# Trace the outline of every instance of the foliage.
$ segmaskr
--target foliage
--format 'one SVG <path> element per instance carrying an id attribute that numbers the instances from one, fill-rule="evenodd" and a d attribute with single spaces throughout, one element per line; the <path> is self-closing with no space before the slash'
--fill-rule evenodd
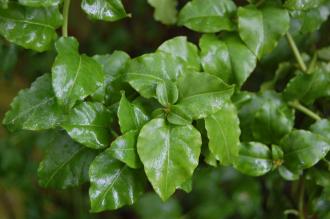
<path id="1" fill-rule="evenodd" d="M 179 189 L 198 197 L 203 190 L 226 181 L 226 175 L 220 177 L 218 172 L 204 166 L 230 166 L 221 169 L 228 177 L 238 179 L 242 177 L 233 168 L 246 175 L 255 176 L 265 175 L 264 187 L 276 189 L 275 181 L 281 184 L 291 180 L 298 180 L 299 204 L 279 203 L 281 210 L 273 215 L 296 214 L 305 219 L 311 214 L 326 218 L 316 202 L 330 199 L 329 180 L 330 122 L 318 106 L 329 106 L 330 86 L 329 47 L 306 49 L 306 54 L 301 54 L 296 43 L 299 39 L 296 34 L 309 37 L 311 32 L 318 31 L 330 13 L 330 2 L 326 0 L 284 1 L 252 1 L 244 2 L 229 0 L 192 0 L 182 6 L 176 1 L 147 1 L 155 10 L 155 19 L 165 24 L 176 24 L 202 34 L 197 43 L 189 42 L 186 36 L 177 36 L 162 43 L 155 51 L 132 58 L 123 51 L 116 51 L 110 54 L 90 56 L 80 53 L 78 39 L 68 35 L 68 24 L 70 1 L 32 1 L 17 1 L 0 1 L 0 34 L 7 40 L 24 48 L 40 52 L 49 50 L 54 46 L 57 54 L 49 71 L 41 76 L 27 89 L 21 91 L 13 101 L 10 110 L 6 113 L 3 123 L 9 130 L 49 131 L 54 138 L 46 146 L 48 150 L 38 169 L 39 183 L 45 187 L 62 188 L 75 187 L 90 181 L 89 196 L 91 204 L 91 212 L 100 212 L 134 204 L 145 193 L 136 206 L 136 212 L 143 218 L 150 218 L 155 214 L 145 203 L 152 203 L 155 210 L 165 208 L 170 210 L 159 218 L 179 217 L 182 212 L 177 200 L 170 198 Z M 235 203 L 229 201 L 225 194 L 208 192 L 210 198 L 198 203 L 189 203 L 197 208 L 191 214 L 198 218 L 215 218 L 218 213 L 220 218 L 235 215 L 236 203 L 249 204 L 247 199 L 260 203 L 260 195 L 254 178 L 245 183 L 237 181 L 233 187 Z M 82 0 L 81 9 L 93 20 L 116 21 L 129 16 L 120 0 Z M 271 70 L 273 76 L 258 83 L 258 91 L 246 90 L 245 86 L 267 61 L 279 68 Z M 252 207 L 241 208 L 237 214 L 250 217 Z M 323 196 L 308 196 L 304 193 L 307 189 L 311 191 L 324 191 Z M 155 195 L 148 190 L 148 182 L 162 201 L 171 200 L 163 206 Z M 245 186 L 251 186 L 252 193 L 241 195 L 240 190 Z M 219 213 L 213 202 L 223 203 L 226 209 Z M 0 67 L 9 70 L 11 66 L 10 60 L 5 60 Z M 11 57 L 13 48 L 1 49 Z M 62 26 L 62 36 L 58 38 L 56 30 Z M 291 49 L 293 58 L 288 60 L 286 53 Z M 279 62 L 275 56 L 286 62 Z M 278 195 L 272 190 L 271 196 Z"/>

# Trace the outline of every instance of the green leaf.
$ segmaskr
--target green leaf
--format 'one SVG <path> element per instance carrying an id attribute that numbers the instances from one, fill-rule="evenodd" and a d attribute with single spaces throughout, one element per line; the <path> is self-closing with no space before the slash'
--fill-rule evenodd
<path id="1" fill-rule="evenodd" d="M 59 104 L 65 106 L 69 109 L 73 107 L 77 100 L 81 100 L 94 93 L 98 89 L 103 86 L 104 82 L 104 74 L 100 65 L 93 59 L 85 55 L 79 55 L 78 50 L 79 43 L 75 38 L 71 37 L 62 37 L 55 44 L 58 55 L 53 65 L 52 70 L 53 87 Z"/>
<path id="2" fill-rule="evenodd" d="M 81 7 L 86 14 L 92 19 L 108 21 L 115 21 L 119 20 L 128 16 L 122 3 L 121 0 L 82 0 L 81 5 Z"/>
<path id="3" fill-rule="evenodd" d="M 323 0 L 286 0 L 285 4 L 283 5 L 287 8 L 291 10 L 305 10 L 317 7 L 323 2 L 325 1 Z"/>
<path id="4" fill-rule="evenodd" d="M 122 134 L 123 133 L 133 130 L 137 130 L 141 128 L 149 119 L 149 118 L 140 107 L 129 102 L 125 96 L 123 92 L 119 105 L 117 114 L 119 119 L 119 123 Z"/>
<path id="5" fill-rule="evenodd" d="M 281 138 L 292 130 L 294 125 L 294 121 L 295 117 L 294 110 L 285 103 L 282 99 L 280 95 L 274 92 L 264 92 L 261 97 L 262 98 L 262 102 L 259 109 L 254 113 L 254 119 L 252 123 L 252 127 L 248 127 L 252 130 L 253 135 L 256 140 L 266 144 L 279 143 Z"/>
<path id="6" fill-rule="evenodd" d="M 240 86 L 245 82 L 256 66 L 256 57 L 236 35 L 226 35 L 220 39 L 214 35 L 203 35 L 200 40 L 199 44 L 201 48 L 201 60 L 204 71 L 217 76 L 226 82 L 230 84 L 235 83 Z"/>
<path id="7" fill-rule="evenodd" d="M 107 105 L 111 105 L 117 102 L 121 99 L 121 90 L 128 90 L 129 84 L 125 83 L 125 79 L 124 70 L 126 69 L 127 65 L 130 60 L 130 56 L 126 53 L 122 51 L 114 51 L 111 55 L 105 54 L 107 55 L 96 55 L 92 57 L 102 66 L 103 71 L 105 74 L 105 80 L 104 85 L 95 92 L 92 97 L 97 101 L 101 102 L 105 102 Z"/>
<path id="8" fill-rule="evenodd" d="M 1 59 L 0 66 L 0 76 L 3 75 L 10 75 L 14 69 L 15 65 L 17 64 L 18 58 L 18 50 L 16 45 L 15 44 L 11 44 L 7 45 L 0 43 L 0 61 Z"/>
<path id="9" fill-rule="evenodd" d="M 0 8 L 4 8 L 4 9 L 8 8 L 8 6 L 9 0 L 0 0 Z"/>
<path id="10" fill-rule="evenodd" d="M 284 165 L 280 166 L 278 170 L 279 170 L 279 174 L 282 175 L 280 176 L 286 180 L 292 181 L 294 180 L 298 180 L 300 176 L 301 176 L 303 171 L 301 170 L 296 170 L 294 171 L 290 170 L 284 166 L 282 166 Z"/>
<path id="11" fill-rule="evenodd" d="M 44 7 L 57 6 L 63 1 L 61 0 L 19 0 L 19 3 L 26 6 L 35 7 Z"/>
<path id="12" fill-rule="evenodd" d="M 166 107 L 170 105 L 175 103 L 178 99 L 178 89 L 176 85 L 173 82 L 169 81 L 164 81 L 157 84 L 156 91 L 157 99 L 159 102 L 161 104 Z"/>
<path id="13" fill-rule="evenodd" d="M 330 143 L 326 141 L 323 137 L 304 130 L 294 130 L 282 139 L 280 145 L 284 152 L 284 165 L 290 170 L 294 171 L 302 169 L 309 168 L 313 166 L 320 160 L 325 157 L 330 149 Z"/>
<path id="14" fill-rule="evenodd" d="M 232 103 L 226 103 L 220 110 L 206 118 L 205 119 L 205 125 L 209 141 L 209 148 L 212 153 L 215 157 L 218 160 L 224 165 L 228 165 L 234 162 L 238 155 L 239 149 L 239 139 L 240 133 L 238 115 L 237 117 L 236 109 Z"/>
<path id="15" fill-rule="evenodd" d="M 177 187 L 179 187 L 189 179 L 191 178 L 194 170 L 198 164 L 201 147 L 201 135 L 192 125 L 180 126 L 174 126 L 167 124 L 164 119 L 153 119 L 142 128 L 138 138 L 137 148 L 147 176 L 157 194 L 164 200 L 168 199 L 175 191 Z"/>
<path id="16" fill-rule="evenodd" d="M 7 112 L 3 121 L 3 124 L 7 126 L 12 131 L 20 129 L 33 130 L 42 130 L 54 128 L 61 122 L 62 114 L 61 108 L 57 105 L 51 83 L 51 78 L 50 74 L 45 74 L 40 77 L 32 84 L 30 88 L 19 92 L 18 96 L 15 98 L 11 104 L 11 109 Z"/>
<path id="17" fill-rule="evenodd" d="M 127 132 L 121 136 L 117 137 L 111 144 L 111 146 L 106 152 L 111 154 L 112 156 L 113 157 L 123 162 L 128 166 L 131 168 L 139 168 L 141 165 L 141 163 L 138 156 L 136 146 L 138 134 L 139 133 L 137 130 L 133 130 Z"/>
<path id="18" fill-rule="evenodd" d="M 198 53 L 198 49 L 194 44 L 187 41 L 187 37 L 183 36 L 179 36 L 166 41 L 159 47 L 157 51 L 161 51 L 169 54 L 184 61 L 187 68 L 192 70 L 199 71 L 200 69 L 200 58 Z"/>
<path id="19" fill-rule="evenodd" d="M 83 183 L 88 181 L 88 172 L 89 166 L 92 161 L 95 157 L 97 153 L 95 151 L 82 146 L 75 142 L 65 134 L 57 134 L 56 136 L 48 146 L 48 150 L 45 157 L 42 161 L 39 166 L 38 172 L 39 184 L 45 187 L 52 187 L 64 189 L 70 187 L 77 186 Z"/>
<path id="20" fill-rule="evenodd" d="M 106 152 L 103 152 L 93 161 L 90 167 L 89 174 L 91 185 L 89 190 L 89 194 L 91 202 L 91 212 L 100 212 L 106 210 L 110 210 L 117 209 L 125 205 L 132 205 L 144 191 L 145 179 L 142 171 L 136 170 L 131 169 L 124 164 L 112 158 L 110 154 Z"/>
<path id="21" fill-rule="evenodd" d="M 57 7 L 52 7 L 44 8 L 46 7 L 36 8 L 27 8 L 19 5 L 15 3 L 10 3 L 6 9 L 0 8 L 0 34 L 4 37 L 9 41 L 16 44 L 28 49 L 32 49 L 41 52 L 50 49 L 54 40 L 57 38 L 56 29 L 62 25 L 62 16 L 59 11 Z"/>
<path id="22" fill-rule="evenodd" d="M 265 174 L 271 170 L 272 166 L 272 161 L 271 152 L 267 146 L 263 144 L 256 142 L 250 142 L 248 143 L 243 143 L 240 145 L 239 156 L 236 160 L 234 164 L 234 167 L 241 172 L 248 175 L 255 176 L 260 176 Z"/>
<path id="23" fill-rule="evenodd" d="M 318 134 L 324 137 L 330 142 L 330 121 L 327 119 L 323 119 L 318 121 L 311 125 L 310 129 L 313 133 Z"/>
<path id="24" fill-rule="evenodd" d="M 156 90 L 157 84 L 166 81 L 176 81 L 181 74 L 183 70 L 183 66 L 182 62 L 169 54 L 162 52 L 153 53 L 144 55 L 136 58 L 131 61 L 128 67 L 127 72 L 127 79 L 131 86 L 140 93 L 143 97 L 147 98 L 156 97 Z"/>
<path id="25" fill-rule="evenodd" d="M 234 25 L 231 20 L 231 17 L 236 10 L 236 4 L 231 0 L 192 0 L 185 5 L 179 13 L 178 24 L 183 25 L 188 28 L 197 32 L 212 33 L 218 32 L 222 30 L 234 30 Z"/>
<path id="26" fill-rule="evenodd" d="M 177 19 L 177 12 L 176 8 L 177 4 L 177 0 L 148 0 L 148 2 L 151 6 L 155 8 L 154 16 L 155 20 L 156 20 L 168 25 L 171 24 L 175 24 Z"/>
<path id="27" fill-rule="evenodd" d="M 229 99 L 233 92 L 233 86 L 229 86 L 220 79 L 212 75 L 206 73 L 188 72 L 178 80 L 177 84 L 179 92 L 179 98 L 177 103 L 176 103 L 175 107 L 180 110 L 186 115 L 190 116 L 193 120 L 204 118 L 209 115 L 214 113 L 223 107 L 226 101 Z M 176 111 L 174 110 L 171 112 L 176 113 Z"/>
<path id="28" fill-rule="evenodd" d="M 326 96 L 330 96 L 330 64 L 322 64 L 321 66 L 317 67 L 315 71 L 311 74 L 305 74 L 301 72 L 298 72 L 298 75 L 291 79 L 287 85 L 283 92 L 283 96 L 288 100 L 293 100 L 297 99 L 304 103 L 309 104 L 313 103 L 316 99 L 322 97 Z"/>
<path id="29" fill-rule="evenodd" d="M 330 61 L 330 46 L 326 47 L 324 47 L 317 51 L 317 54 L 319 58 L 327 61 Z"/>
<path id="30" fill-rule="evenodd" d="M 239 32 L 241 39 L 245 42 L 248 47 L 259 59 L 272 50 L 276 45 L 279 39 L 288 31 L 290 24 L 290 19 L 287 10 L 276 7 L 268 6 L 258 9 L 254 6 L 250 6 L 244 7 L 240 7 L 238 10 L 238 22 Z"/>
<path id="31" fill-rule="evenodd" d="M 186 125 L 191 124 L 193 119 L 192 118 L 190 114 L 189 116 L 189 112 L 186 111 L 185 108 L 178 106 L 174 105 L 170 107 L 170 111 L 167 115 L 167 119 L 171 124 L 178 125 Z"/>
<path id="32" fill-rule="evenodd" d="M 98 149 L 107 147 L 110 143 L 110 134 L 109 127 L 112 120 L 110 112 L 100 103 L 84 102 L 72 109 L 72 111 L 66 116 L 66 120 L 63 122 L 62 126 L 74 140 L 86 146 L 94 149 Z"/>

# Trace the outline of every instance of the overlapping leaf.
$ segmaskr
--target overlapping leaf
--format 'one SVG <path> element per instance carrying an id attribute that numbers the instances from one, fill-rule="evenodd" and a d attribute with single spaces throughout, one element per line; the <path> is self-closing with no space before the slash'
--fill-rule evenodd
<path id="1" fill-rule="evenodd" d="M 254 69 L 256 65 L 256 57 L 237 36 L 233 35 L 227 35 L 222 38 L 218 38 L 214 35 L 203 35 L 199 43 L 201 50 L 201 61 L 204 71 L 217 76 L 226 82 L 231 84 L 235 83 L 240 86 L 245 82 Z"/>
<path id="2" fill-rule="evenodd" d="M 284 165 L 290 170 L 294 171 L 311 167 L 314 165 L 320 160 L 325 157 L 330 149 L 330 144 L 325 138 L 307 131 L 303 130 L 294 130 L 282 139 L 280 145 L 284 152 Z"/>
<path id="3" fill-rule="evenodd" d="M 195 168 L 197 167 L 202 143 L 200 134 L 192 125 L 180 126 L 174 126 L 166 123 L 165 119 L 153 119 L 144 126 L 139 134 L 137 146 L 139 156 L 144 166 L 145 171 L 148 178 L 157 194 L 164 200 L 168 199 L 175 191 L 177 187 L 179 187 L 191 177 Z"/>
<path id="4" fill-rule="evenodd" d="M 18 2 L 23 5 L 33 7 L 44 7 L 57 6 L 63 1 L 61 0 L 19 0 Z"/>
<path id="5" fill-rule="evenodd" d="M 148 0 L 148 2 L 151 6 L 155 8 L 154 16 L 155 20 L 159 21 L 165 24 L 172 24 L 176 23 L 177 17 L 177 12 L 176 8 L 177 4 L 177 0 Z"/>
<path id="6" fill-rule="evenodd" d="M 91 185 L 89 190 L 89 194 L 91 202 L 91 212 L 98 212 L 106 210 L 111 210 L 119 208 L 125 205 L 132 205 L 144 191 L 145 177 L 142 171 L 130 169 L 129 167 L 119 161 L 113 159 L 109 153 L 103 152 L 93 161 L 90 167 L 89 174 Z"/>
<path id="7" fill-rule="evenodd" d="M 231 20 L 231 16 L 236 10 L 236 6 L 232 0 L 194 0 L 187 3 L 182 9 L 179 14 L 178 23 L 179 25 L 183 25 L 190 29 L 200 32 L 209 33 L 213 33 L 218 32 L 222 30 L 233 30 L 234 25 Z"/>
<path id="8" fill-rule="evenodd" d="M 219 160 L 224 165 L 232 164 L 237 157 L 239 150 L 239 139 L 240 133 L 239 122 L 235 107 L 230 103 L 226 103 L 220 110 L 213 114 L 209 116 L 205 119 L 205 125 L 207 133 L 209 140 L 209 148 L 212 153 L 218 161 Z"/>
<path id="9" fill-rule="evenodd" d="M 56 29 L 62 25 L 62 16 L 59 11 L 57 7 L 50 7 L 30 8 L 26 8 L 15 3 L 9 3 L 7 8 L 0 8 L 0 34 L 4 37 L 9 41 L 16 44 L 28 49 L 32 49 L 41 52 L 49 49 L 52 45 L 53 41 L 57 38 Z"/>
<path id="10" fill-rule="evenodd" d="M 240 146 L 239 156 L 236 160 L 234 164 L 234 167 L 241 172 L 248 175 L 254 176 L 258 176 L 263 175 L 270 171 L 272 167 L 272 161 L 271 152 L 267 146 L 263 144 L 256 142 L 250 142 L 248 143 L 242 143 Z"/>
<path id="11" fill-rule="evenodd" d="M 284 6 L 291 10 L 305 10 L 318 7 L 322 2 L 325 2 L 325 0 L 286 0 Z"/>
<path id="12" fill-rule="evenodd" d="M 62 112 L 61 108 L 57 104 L 56 99 L 54 93 L 52 89 L 51 80 L 50 74 L 45 74 L 37 79 L 31 86 L 29 89 L 21 91 L 18 95 L 13 101 L 11 105 L 11 110 L 7 112 L 3 121 L 3 124 L 7 126 L 11 130 L 25 129 L 28 130 L 39 130 L 50 129 L 56 127 L 61 121 L 62 116 Z"/>
<path id="13" fill-rule="evenodd" d="M 58 55 L 56 59 L 52 68 L 52 81 L 55 94 L 60 105 L 64 105 L 67 109 L 72 108 L 77 101 L 83 99 L 97 91 L 104 83 L 104 74 L 100 65 L 93 59 L 85 55 L 80 55 L 78 52 L 78 47 L 79 45 L 76 39 L 72 37 L 62 37 L 55 44 Z"/>
<path id="14" fill-rule="evenodd" d="M 88 179 L 88 172 L 90 164 L 97 154 L 97 152 L 93 150 L 87 148 L 74 142 L 71 138 L 64 134 L 57 134 L 49 146 L 47 153 L 45 157 L 42 161 L 39 166 L 38 172 L 39 182 L 42 186 L 47 187 L 54 187 L 64 189 L 64 188 L 77 186 L 87 181 Z"/>
<path id="15" fill-rule="evenodd" d="M 62 126 L 74 140 L 86 146 L 91 148 L 98 149 L 103 148 L 109 146 L 110 142 L 110 134 L 109 127 L 112 120 L 111 115 L 107 109 L 100 103 L 84 102 L 72 109 L 72 111 L 66 116 L 66 120 L 63 122 Z"/>
<path id="16" fill-rule="evenodd" d="M 259 59 L 272 50 L 276 45 L 279 39 L 288 31 L 290 24 L 290 20 L 288 12 L 284 9 L 278 7 L 270 6 L 263 7 L 259 9 L 253 6 L 246 6 L 238 9 L 238 22 L 239 32 L 241 39 L 245 42 L 248 47 Z"/>
<path id="17" fill-rule="evenodd" d="M 319 121 L 318 121 L 311 125 L 310 129 L 313 133 L 318 134 L 324 137 L 330 142 L 330 121 L 327 119 L 323 119 Z"/>
<path id="18" fill-rule="evenodd" d="M 90 18 L 100 20 L 110 21 L 114 21 L 127 17 L 127 15 L 124 7 L 121 1 L 122 0 L 82 0 L 81 5 L 81 7 Z"/>

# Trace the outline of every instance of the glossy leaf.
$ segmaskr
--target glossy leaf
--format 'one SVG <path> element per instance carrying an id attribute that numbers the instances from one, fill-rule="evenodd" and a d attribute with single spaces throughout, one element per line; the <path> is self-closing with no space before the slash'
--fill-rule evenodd
<path id="1" fill-rule="evenodd" d="M 178 89 L 176 85 L 173 82 L 169 81 L 164 81 L 157 84 L 156 92 L 158 102 L 161 104 L 165 107 L 175 103 L 178 99 Z"/>
<path id="2" fill-rule="evenodd" d="M 185 5 L 179 13 L 178 24 L 183 25 L 188 28 L 195 31 L 207 33 L 213 33 L 218 32 L 222 30 L 233 30 L 233 24 L 231 20 L 231 17 L 236 10 L 236 4 L 231 0 L 192 0 Z"/>
<path id="3" fill-rule="evenodd" d="M 10 3 L 6 9 L 0 8 L 0 34 L 4 37 L 9 41 L 16 44 L 28 49 L 32 49 L 41 52 L 50 49 L 51 46 L 54 40 L 57 38 L 56 29 L 62 25 L 62 16 L 59 11 L 57 7 L 27 8 L 19 5 L 15 3 Z"/>
<path id="4" fill-rule="evenodd" d="M 141 128 L 149 119 L 149 118 L 145 113 L 140 107 L 129 102 L 125 96 L 125 94 L 122 94 L 122 97 L 119 104 L 117 115 L 118 115 L 120 128 L 122 133 L 125 133 L 132 130 L 137 130 Z"/>
<path id="5" fill-rule="evenodd" d="M 216 37 L 215 35 L 203 35 L 200 40 L 199 44 L 201 48 L 201 61 L 204 71 L 217 76 L 226 82 L 230 84 L 235 83 L 240 86 L 245 82 L 254 69 L 256 65 L 256 57 L 237 36 L 233 35 L 227 35 L 221 39 Z"/>
<path id="6" fill-rule="evenodd" d="M 212 153 L 215 157 L 218 160 L 224 165 L 228 165 L 234 162 L 238 155 L 239 149 L 239 139 L 240 133 L 239 122 L 237 114 L 234 105 L 230 103 L 226 103 L 220 110 L 213 114 L 205 118 L 205 125 L 209 141 L 209 148 Z"/>
<path id="7" fill-rule="evenodd" d="M 176 8 L 177 4 L 177 0 L 148 0 L 148 3 L 155 9 L 154 16 L 155 20 L 159 21 L 165 24 L 175 24 L 177 19 L 177 12 Z"/>
<path id="8" fill-rule="evenodd" d="M 176 81 L 181 74 L 182 74 L 183 68 L 181 61 L 166 53 L 160 52 L 156 52 L 158 53 L 147 54 L 136 58 L 131 61 L 128 67 L 127 72 L 127 79 L 131 86 L 140 93 L 143 97 L 147 98 L 156 97 L 156 90 L 157 84 L 167 80 L 172 82 Z"/>
<path id="9" fill-rule="evenodd" d="M 93 59 L 85 55 L 80 55 L 78 52 L 78 47 L 79 45 L 76 39 L 72 37 L 62 37 L 55 44 L 58 55 L 56 59 L 52 68 L 52 72 L 53 86 L 59 104 L 67 107 L 65 108 L 72 108 L 78 100 L 82 100 L 88 96 L 92 94 L 98 89 L 103 86 L 104 80 L 104 74 L 100 65 Z"/>
<path id="10" fill-rule="evenodd" d="M 183 36 L 179 36 L 166 41 L 158 48 L 158 51 L 161 51 L 169 54 L 184 61 L 187 68 L 197 71 L 201 70 L 200 69 L 200 58 L 198 53 L 198 49 L 194 44 L 187 41 L 187 37 Z"/>
<path id="11" fill-rule="evenodd" d="M 236 160 L 234 164 L 234 167 L 241 172 L 248 175 L 255 176 L 260 176 L 265 174 L 270 171 L 272 167 L 272 163 L 271 152 L 267 146 L 263 144 L 256 142 L 250 142 L 248 143 L 243 143 L 240 145 L 239 156 Z"/>
<path id="12" fill-rule="evenodd" d="M 142 128 L 138 138 L 137 148 L 147 176 L 157 194 L 164 200 L 168 199 L 175 191 L 177 187 L 181 186 L 184 183 L 192 176 L 194 170 L 197 166 L 201 149 L 201 135 L 192 125 L 180 126 L 174 126 L 167 124 L 164 119 L 153 119 Z"/>
<path id="13" fill-rule="evenodd" d="M 286 0 L 284 6 L 291 10 L 305 10 L 317 7 L 318 6 L 323 2 L 325 1 L 323 0 Z"/>
<path id="14" fill-rule="evenodd" d="M 179 79 L 177 84 L 179 92 L 179 97 L 178 101 L 175 106 L 180 110 L 193 119 L 199 119 L 204 118 L 214 113 L 223 107 L 228 99 L 229 99 L 233 92 L 233 86 L 229 86 L 220 79 L 212 75 L 205 73 L 196 73 L 198 72 L 189 73 L 187 72 L 184 76 Z"/>
<path id="15" fill-rule="evenodd" d="M 295 130 L 282 139 L 280 145 L 284 152 L 284 165 L 290 170 L 294 171 L 311 167 L 315 165 L 318 161 L 325 157 L 330 149 L 330 143 L 328 142 L 322 137 L 316 134 L 314 134 L 308 131 L 300 130 Z"/>
<path id="16" fill-rule="evenodd" d="M 286 180 L 291 180 L 289 181 L 298 180 L 300 176 L 301 176 L 303 171 L 301 170 L 296 170 L 294 171 L 290 170 L 284 166 L 282 166 L 284 165 L 280 166 L 278 170 L 279 170 L 279 174 L 282 175 L 280 176 Z"/>
<path id="17" fill-rule="evenodd" d="M 124 7 L 121 1 L 122 0 L 82 0 L 81 5 L 81 7 L 83 10 L 90 18 L 99 20 L 110 21 L 114 21 L 127 17 L 127 15 Z"/>
<path id="18" fill-rule="evenodd" d="M 245 42 L 248 47 L 259 59 L 272 50 L 276 45 L 279 39 L 288 31 L 290 24 L 290 20 L 288 12 L 284 9 L 278 8 L 279 7 L 268 6 L 258 9 L 253 6 L 249 6 L 245 7 L 238 8 L 238 22 L 239 32 L 241 39 Z"/>
<path id="19" fill-rule="evenodd" d="M 70 187 L 77 186 L 87 181 L 88 181 L 88 172 L 89 166 L 97 154 L 95 151 L 82 146 L 75 142 L 65 134 L 57 134 L 48 147 L 47 153 L 45 157 L 42 161 L 39 166 L 38 172 L 39 182 L 42 186 L 47 187 L 52 187 L 64 189 Z"/>
<path id="20" fill-rule="evenodd" d="M 90 167 L 89 174 L 91 185 L 89 190 L 89 194 L 91 202 L 91 212 L 100 212 L 106 210 L 111 210 L 119 208 L 125 205 L 132 205 L 144 191 L 145 178 L 142 172 L 138 170 L 131 169 L 124 164 L 112 158 L 110 154 L 106 152 L 103 152 L 93 161 Z"/>
<path id="21" fill-rule="evenodd" d="M 128 166 L 131 168 L 136 168 L 140 167 L 141 163 L 138 156 L 136 146 L 138 134 L 139 132 L 135 130 L 133 130 L 127 132 L 121 136 L 117 137 L 111 144 L 111 146 L 106 152 L 111 154 L 112 156 L 113 157 L 123 162 Z"/>
<path id="22" fill-rule="evenodd" d="M 35 7 L 44 7 L 57 6 L 63 1 L 61 0 L 19 0 L 19 3 L 26 6 Z"/>
<path id="23" fill-rule="evenodd" d="M 313 133 L 318 134 L 324 137 L 330 142 L 330 121 L 327 119 L 323 119 L 319 121 L 318 121 L 311 125 L 310 129 Z"/>
<path id="24" fill-rule="evenodd" d="M 110 105 L 115 103 L 119 101 L 121 97 L 121 90 L 128 90 L 129 85 L 125 82 L 125 78 L 124 71 L 127 65 L 130 60 L 130 56 L 126 53 L 122 51 L 114 51 L 111 55 L 105 54 L 107 55 L 96 55 L 92 57 L 102 66 L 103 71 L 105 74 L 105 78 L 104 85 L 95 92 L 92 97 L 97 101 L 101 102 L 105 102 L 105 104 Z"/>
<path id="25" fill-rule="evenodd" d="M 11 130 L 25 129 L 28 130 L 42 130 L 54 128 L 61 122 L 62 114 L 62 110 L 57 104 L 56 99 L 53 92 L 51 82 L 51 78 L 50 74 L 45 74 L 40 77 L 32 84 L 30 88 L 25 90 L 21 91 L 11 104 L 11 110 L 7 112 L 3 121 L 3 124 L 7 126 Z"/>
<path id="26" fill-rule="evenodd" d="M 322 97 L 326 96 L 330 96 L 330 64 L 323 64 L 319 67 L 311 74 L 305 74 L 301 72 L 298 72 L 298 75 L 291 79 L 283 92 L 283 96 L 288 100 L 293 100 L 297 99 L 304 103 L 309 104 L 313 103 L 316 99 Z"/>
<path id="27" fill-rule="evenodd" d="M 74 140 L 86 146 L 94 149 L 98 149 L 107 147 L 110 143 L 110 134 L 109 127 L 112 120 L 111 115 L 107 109 L 100 103 L 84 102 L 72 109 L 72 111 L 66 116 L 66 120 L 63 122 L 62 126 Z"/>

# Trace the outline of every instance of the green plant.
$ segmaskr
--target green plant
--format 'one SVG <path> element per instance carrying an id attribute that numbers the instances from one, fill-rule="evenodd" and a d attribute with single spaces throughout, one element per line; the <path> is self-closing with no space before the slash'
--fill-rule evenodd
<path id="1" fill-rule="evenodd" d="M 330 2 L 325 0 L 250 1 L 241 3 L 230 0 L 191 0 L 177 13 L 175 0 L 148 1 L 155 9 L 155 18 L 166 24 L 177 24 L 202 34 L 198 46 L 188 41 L 186 37 L 180 36 L 168 40 L 158 47 L 156 51 L 132 59 L 124 51 L 116 51 L 110 55 L 96 55 L 92 57 L 79 53 L 79 43 L 74 37 L 68 36 L 68 23 L 70 0 L 58 0 L 48 1 L 28 0 L 10 1 L 2 0 L 0 11 L 0 34 L 9 41 L 26 48 L 41 52 L 51 49 L 54 43 L 57 55 L 50 72 L 41 76 L 26 90 L 21 91 L 13 101 L 3 121 L 4 126 L 13 131 L 21 129 L 36 131 L 54 129 L 53 142 L 49 145 L 47 154 L 38 169 L 39 183 L 44 187 L 69 188 L 90 181 L 89 193 L 92 212 L 99 212 L 133 204 L 145 191 L 148 180 L 162 200 L 167 200 L 178 189 L 188 192 L 194 189 L 192 177 L 197 165 L 230 166 L 247 175 L 260 176 L 276 170 L 286 180 L 298 180 L 299 194 L 298 208 L 285 211 L 306 219 L 311 214 L 305 190 L 305 181 L 310 180 L 313 189 L 320 185 L 329 194 L 330 179 L 329 175 L 330 121 L 312 110 L 319 110 L 316 103 L 326 106 L 330 93 L 330 47 L 306 49 L 307 53 L 301 54 L 292 35 L 307 34 L 317 31 L 330 13 Z M 91 19 L 114 21 L 129 16 L 120 0 L 82 0 L 81 6 Z M 267 58 L 277 64 L 275 56 L 285 57 L 289 47 L 295 59 L 280 63 L 273 77 L 262 81 L 257 92 L 246 91 L 243 86 L 253 72 L 258 73 L 258 63 L 262 64 Z M 57 39 L 56 30 L 62 25 L 62 36 Z M 301 121 L 295 120 L 298 114 Z"/>

